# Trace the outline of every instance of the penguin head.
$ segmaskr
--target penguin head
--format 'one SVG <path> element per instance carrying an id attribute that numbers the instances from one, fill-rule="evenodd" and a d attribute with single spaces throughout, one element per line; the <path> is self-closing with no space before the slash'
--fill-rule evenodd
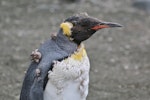
<path id="1" fill-rule="evenodd" d="M 62 23 L 61 23 L 60 27 L 62 30 L 64 35 L 68 37 L 71 41 L 73 41 L 78 44 L 79 44 L 83 41 L 89 38 L 97 31 L 104 28 L 119 27 L 121 27 L 121 25 L 116 23 L 111 22 L 107 22 L 101 21 L 99 19 L 92 17 L 88 16 L 86 13 L 82 14 L 84 13 L 76 15 L 75 15 L 68 18 Z"/>

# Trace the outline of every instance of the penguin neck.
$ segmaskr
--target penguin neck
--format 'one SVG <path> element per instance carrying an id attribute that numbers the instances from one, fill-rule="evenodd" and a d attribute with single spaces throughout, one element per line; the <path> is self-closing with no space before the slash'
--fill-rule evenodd
<path id="1" fill-rule="evenodd" d="M 77 50 L 78 46 L 79 45 L 74 42 L 70 40 L 69 39 L 69 38 L 64 35 L 62 30 L 61 28 L 58 32 L 57 36 L 55 40 L 58 46 L 65 51 L 69 53 L 72 53 Z"/>
<path id="2" fill-rule="evenodd" d="M 72 43 L 72 41 L 70 41 L 68 37 L 64 35 L 62 30 L 61 28 L 58 32 L 56 40 L 59 40 L 65 43 Z"/>

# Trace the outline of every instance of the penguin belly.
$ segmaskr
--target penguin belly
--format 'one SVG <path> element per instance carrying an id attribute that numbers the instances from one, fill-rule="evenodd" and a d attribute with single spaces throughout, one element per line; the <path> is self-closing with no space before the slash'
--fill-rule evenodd
<path id="1" fill-rule="evenodd" d="M 48 76 L 49 79 L 47 83 L 46 87 L 44 91 L 44 100 L 86 100 L 86 98 L 88 93 L 89 75 L 89 71 L 90 67 L 89 60 L 87 56 L 85 56 L 80 60 L 75 60 L 74 58 L 70 57 L 64 60 L 60 61 L 58 61 L 54 62 L 53 68 L 51 72 L 50 70 Z"/>

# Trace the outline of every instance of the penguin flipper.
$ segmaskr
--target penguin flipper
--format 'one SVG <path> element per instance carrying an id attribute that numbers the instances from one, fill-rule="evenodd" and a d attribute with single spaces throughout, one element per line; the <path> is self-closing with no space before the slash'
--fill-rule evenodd
<path id="1" fill-rule="evenodd" d="M 53 60 L 54 60 L 54 58 L 52 59 L 52 55 L 57 55 L 55 54 L 57 52 L 53 53 L 52 54 L 51 56 L 50 54 L 43 58 L 42 59 L 42 60 L 38 66 L 37 68 L 39 69 L 41 73 L 40 72 L 40 76 L 35 76 L 34 82 L 33 83 L 31 87 L 29 97 L 30 95 L 30 100 L 43 100 L 44 86 L 45 88 L 46 82 L 45 78 L 47 77 L 48 73 L 49 70 L 51 69 Z M 61 58 L 62 59 L 66 56 L 62 55 L 59 55 L 57 54 L 59 56 L 54 56 L 56 57 L 55 60 L 57 60 Z"/>
<path id="2" fill-rule="evenodd" d="M 52 63 L 53 60 L 51 56 L 53 55 L 47 55 L 47 56 L 42 58 L 41 62 L 39 64 L 35 62 L 32 62 L 29 67 L 25 76 L 23 84 L 22 89 L 20 96 L 20 100 L 43 100 L 43 96 L 44 88 L 45 86 L 43 85 L 47 85 L 45 83 L 45 79 L 48 73 L 49 69 L 51 69 Z M 41 73 L 40 71 L 40 76 L 37 76 L 36 73 L 36 69 L 40 69 Z M 58 59 L 62 58 L 63 60 L 64 56 L 63 55 L 59 55 Z M 55 60 L 57 60 L 56 58 Z M 63 57 L 60 57 L 61 56 Z"/>
<path id="3" fill-rule="evenodd" d="M 31 63 L 26 73 L 23 83 L 20 96 L 20 100 L 30 100 L 29 97 L 29 93 L 31 92 L 29 92 L 32 85 L 34 81 L 35 75 L 35 71 L 38 65 L 38 63 L 32 62 Z"/>
<path id="4" fill-rule="evenodd" d="M 52 69 L 53 60 L 54 61 L 61 60 L 69 56 L 77 50 L 77 44 L 74 44 L 76 43 L 70 41 L 65 35 L 64 36 L 61 29 L 60 29 L 56 38 L 54 39 L 50 39 L 46 41 L 42 44 L 38 50 L 41 54 L 41 58 L 39 62 L 40 63 L 32 62 L 28 69 L 27 73 L 26 73 L 22 88 L 20 96 L 20 100 L 43 100 L 43 97 L 44 89 L 46 85 L 46 80 L 48 73 L 48 71 Z M 36 74 L 36 69 L 38 69 L 39 75 Z"/>

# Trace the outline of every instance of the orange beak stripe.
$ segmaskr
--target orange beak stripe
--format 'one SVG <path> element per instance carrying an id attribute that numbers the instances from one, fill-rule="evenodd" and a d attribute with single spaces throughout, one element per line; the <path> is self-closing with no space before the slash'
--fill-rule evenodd
<path id="1" fill-rule="evenodd" d="M 105 28 L 109 28 L 109 26 L 107 25 L 97 25 L 93 27 L 90 29 L 97 30 Z"/>

